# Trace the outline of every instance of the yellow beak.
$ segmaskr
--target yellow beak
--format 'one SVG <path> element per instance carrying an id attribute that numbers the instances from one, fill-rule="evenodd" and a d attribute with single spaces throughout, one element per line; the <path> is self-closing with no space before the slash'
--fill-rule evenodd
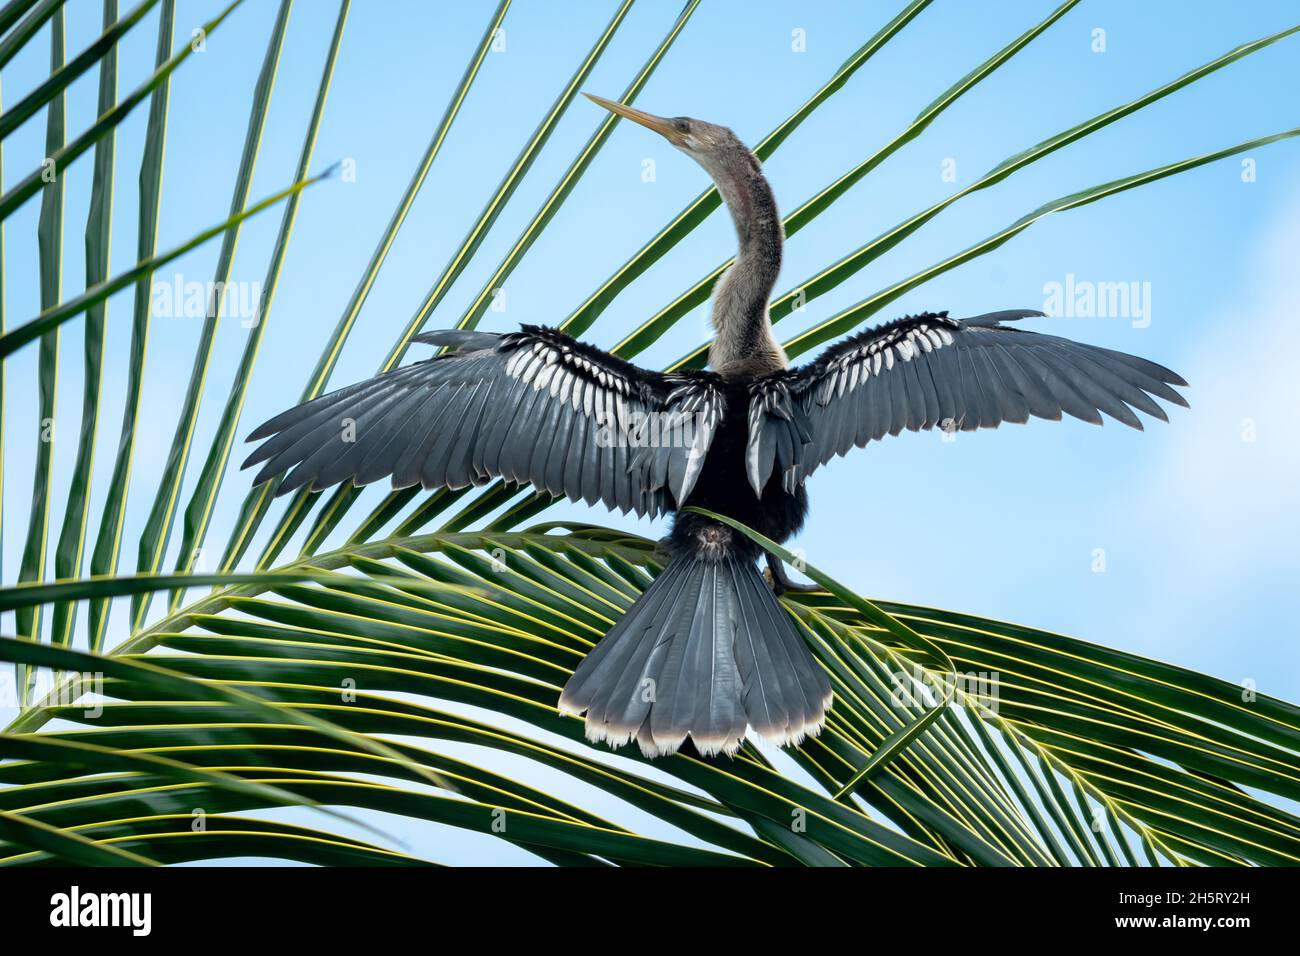
<path id="1" fill-rule="evenodd" d="M 675 145 L 681 145 L 683 140 L 682 135 L 676 131 L 669 120 L 589 93 L 583 93 L 591 101 L 617 115 L 621 116 L 662 135 Z"/>

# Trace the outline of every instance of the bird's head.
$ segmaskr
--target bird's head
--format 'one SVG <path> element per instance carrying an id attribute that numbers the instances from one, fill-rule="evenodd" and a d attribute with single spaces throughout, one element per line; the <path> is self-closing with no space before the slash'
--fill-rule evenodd
<path id="1" fill-rule="evenodd" d="M 693 158 L 712 174 L 727 162 L 729 157 L 739 154 L 747 155 L 749 151 L 730 129 L 690 117 L 660 117 L 611 100 L 590 94 L 584 94 L 597 105 L 660 134 L 674 146 Z"/>

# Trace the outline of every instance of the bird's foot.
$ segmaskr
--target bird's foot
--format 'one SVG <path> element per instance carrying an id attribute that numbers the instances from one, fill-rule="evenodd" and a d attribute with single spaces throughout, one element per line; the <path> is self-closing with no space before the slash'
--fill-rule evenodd
<path id="1" fill-rule="evenodd" d="M 800 583 L 788 581 L 784 585 L 774 588 L 774 592 L 778 595 L 789 592 L 798 593 L 825 593 L 825 589 L 819 585 L 811 583 Z"/>
<path id="2" fill-rule="evenodd" d="M 791 581 L 782 562 L 771 555 L 767 555 L 767 569 L 764 573 L 764 578 L 777 596 L 790 592 L 797 593 L 814 593 L 823 591 L 822 586 L 815 584 L 804 584 Z"/>

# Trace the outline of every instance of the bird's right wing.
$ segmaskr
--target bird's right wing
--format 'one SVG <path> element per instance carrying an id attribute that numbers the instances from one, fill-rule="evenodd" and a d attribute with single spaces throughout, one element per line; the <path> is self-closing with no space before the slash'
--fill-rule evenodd
<path id="1" fill-rule="evenodd" d="M 654 517 L 685 498 L 694 484 L 723 411 L 723 397 L 715 379 L 704 372 L 678 377 L 649 372 L 549 328 L 527 327 L 517 333 L 437 332 L 416 337 L 419 341 L 458 349 L 320 397 L 276 416 L 254 431 L 249 440 L 267 439 L 243 465 L 263 464 L 257 484 L 284 473 L 277 495 L 302 487 L 318 490 L 347 480 L 359 486 L 391 476 L 393 487 L 458 488 L 498 478 L 594 504 Z"/>
<path id="2" fill-rule="evenodd" d="M 1171 386 L 1186 386 L 1185 380 L 1162 366 L 1131 355 L 1002 324 L 1042 313 L 1012 310 L 958 321 L 941 312 L 907 317 L 847 339 L 825 351 L 814 363 L 759 383 L 766 411 L 751 428 L 751 458 L 759 471 L 750 480 L 765 481 L 774 462 L 788 488 L 796 485 L 831 458 L 903 430 L 996 428 L 1002 422 L 1024 423 L 1030 416 L 1056 420 L 1066 414 L 1101 425 L 1103 412 L 1129 426 L 1143 428 L 1133 408 L 1166 421 L 1166 414 L 1151 396 L 1185 407 L 1188 402 Z"/>

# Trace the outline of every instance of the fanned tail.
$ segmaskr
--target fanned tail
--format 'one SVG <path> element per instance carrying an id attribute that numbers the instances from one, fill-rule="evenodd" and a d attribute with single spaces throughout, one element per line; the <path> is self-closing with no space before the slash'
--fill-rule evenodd
<path id="1" fill-rule="evenodd" d="M 635 738 L 645 756 L 676 753 L 688 735 L 702 754 L 735 753 L 749 725 L 778 746 L 796 744 L 820 731 L 832 699 L 830 682 L 754 564 L 743 555 L 715 554 L 676 555 L 653 583 L 580 664 L 561 695 L 560 710 L 586 716 L 586 737 L 618 748 Z"/>

